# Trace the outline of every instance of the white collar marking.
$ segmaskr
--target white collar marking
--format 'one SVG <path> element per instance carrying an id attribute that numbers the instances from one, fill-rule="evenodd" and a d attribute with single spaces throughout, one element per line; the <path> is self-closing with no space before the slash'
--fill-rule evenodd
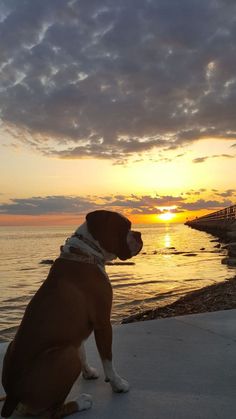
<path id="1" fill-rule="evenodd" d="M 71 253 L 70 248 L 71 246 L 80 250 L 86 255 L 88 255 L 88 263 L 96 263 L 102 271 L 104 273 L 106 273 L 105 268 L 105 262 L 110 261 L 117 258 L 117 256 L 113 254 L 108 252 L 101 247 L 98 241 L 95 240 L 92 235 L 88 232 L 87 221 L 78 228 L 72 236 L 68 238 L 64 244 L 61 249 L 61 257 L 66 258 L 71 259 L 75 260 L 80 261 L 82 260 L 81 256 Z M 78 237 L 80 234 L 85 240 Z M 95 258 L 91 258 L 92 255 Z"/>

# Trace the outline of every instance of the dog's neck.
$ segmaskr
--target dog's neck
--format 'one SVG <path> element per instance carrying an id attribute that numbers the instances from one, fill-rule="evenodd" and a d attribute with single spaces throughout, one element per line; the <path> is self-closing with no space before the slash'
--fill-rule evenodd
<path id="1" fill-rule="evenodd" d="M 73 259 L 76 260 L 81 261 L 81 257 L 76 255 L 76 253 L 73 253 L 72 249 L 77 249 L 84 254 L 83 259 L 86 260 L 86 254 L 88 257 L 88 263 L 93 263 L 98 265 L 104 268 L 105 263 L 112 260 L 116 258 L 116 255 L 108 252 L 102 248 L 97 240 L 95 240 L 88 230 L 87 224 L 86 222 L 80 226 L 71 237 L 68 238 L 65 243 L 61 248 L 61 256 L 64 257 L 73 255 Z"/>

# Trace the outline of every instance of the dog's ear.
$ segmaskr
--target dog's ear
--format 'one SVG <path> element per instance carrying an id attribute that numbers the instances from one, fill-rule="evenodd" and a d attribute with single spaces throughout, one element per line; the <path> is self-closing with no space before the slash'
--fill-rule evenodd
<path id="1" fill-rule="evenodd" d="M 94 238 L 95 240 L 99 240 L 101 237 L 104 230 L 106 224 L 109 218 L 111 213 L 110 211 L 102 210 L 97 210 L 87 214 L 86 219 L 89 232 Z"/>

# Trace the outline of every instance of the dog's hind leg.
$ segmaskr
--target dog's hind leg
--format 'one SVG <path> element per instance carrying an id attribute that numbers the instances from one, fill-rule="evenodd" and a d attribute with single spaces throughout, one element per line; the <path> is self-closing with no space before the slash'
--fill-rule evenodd
<path id="1" fill-rule="evenodd" d="M 21 404 L 26 408 L 27 413 L 36 414 L 45 414 L 52 417 L 61 417 L 66 416 L 80 410 L 88 409 L 92 404 L 90 395 L 82 395 L 75 401 L 64 404 L 65 400 L 81 371 L 81 364 L 76 347 L 69 346 L 51 349 L 44 352 L 35 360 L 30 372 L 24 380 L 21 387 Z"/>
<path id="2" fill-rule="evenodd" d="M 97 379 L 99 376 L 99 374 L 96 369 L 90 366 L 87 361 L 85 349 L 83 341 L 79 349 L 79 357 L 81 362 L 82 374 L 84 378 L 89 380 L 92 379 Z"/>
<path id="3" fill-rule="evenodd" d="M 86 394 L 81 394 L 75 401 L 71 401 L 64 404 L 54 409 L 50 412 L 44 416 L 44 419 L 59 419 L 68 416 L 77 412 L 80 411 L 89 409 L 92 405 L 92 398 L 90 395 Z"/>

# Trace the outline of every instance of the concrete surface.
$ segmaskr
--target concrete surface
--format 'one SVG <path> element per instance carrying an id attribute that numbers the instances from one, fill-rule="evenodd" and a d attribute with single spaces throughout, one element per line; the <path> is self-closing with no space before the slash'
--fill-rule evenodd
<path id="1" fill-rule="evenodd" d="M 123 394 L 113 394 L 109 384 L 104 382 L 101 365 L 98 357 L 93 338 L 88 341 L 87 346 L 88 357 L 91 364 L 100 369 L 101 375 L 99 379 L 92 382 L 81 379 L 73 386 L 69 399 L 77 395 L 78 391 L 93 394 L 93 406 L 91 410 L 79 413 L 73 416 L 83 419 L 236 419 L 236 310 L 225 311 L 143 322 L 114 327 L 114 355 L 116 368 L 123 377 L 128 379 L 131 385 L 130 393 Z M 0 348 L 2 358 L 6 345 L 2 344 Z"/>

